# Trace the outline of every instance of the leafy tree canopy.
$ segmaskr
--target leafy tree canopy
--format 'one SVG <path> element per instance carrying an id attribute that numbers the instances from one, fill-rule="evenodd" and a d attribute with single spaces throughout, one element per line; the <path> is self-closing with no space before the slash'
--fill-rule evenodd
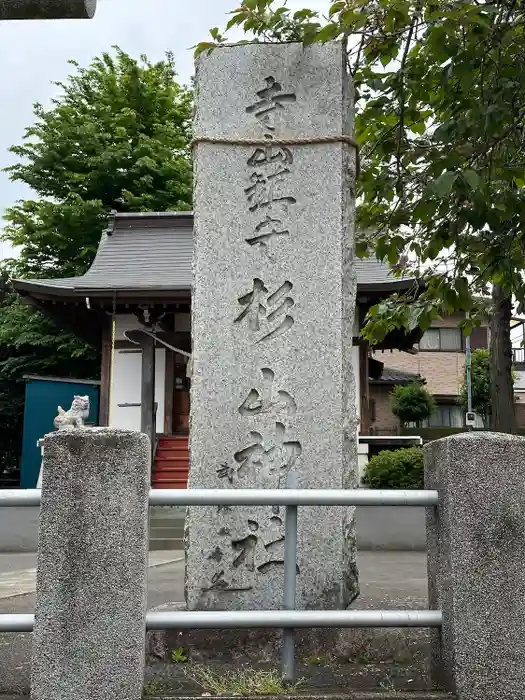
<path id="1" fill-rule="evenodd" d="M 83 274 L 92 261 L 111 211 L 183 210 L 191 208 L 192 182 L 191 149 L 192 92 L 177 82 L 172 55 L 153 65 L 144 56 L 137 61 L 116 47 L 112 54 L 105 53 L 84 69 L 71 60 L 74 72 L 65 83 L 56 83 L 58 94 L 48 109 L 35 104 L 35 124 L 27 129 L 22 144 L 10 148 L 20 161 L 8 169 L 11 177 L 30 186 L 39 198 L 17 203 L 5 213 L 6 223 L 2 238 L 20 249 L 19 258 L 4 262 L 2 271 L 4 292 L 0 307 L 0 425 L 0 469 L 17 462 L 22 418 L 24 374 L 39 374 L 83 378 L 98 377 L 100 366 L 98 350 L 87 346 L 77 338 L 57 327 L 52 320 L 24 305 L 17 296 L 9 291 L 8 277 L 65 277 Z"/>
<path id="2" fill-rule="evenodd" d="M 493 381 L 493 402 L 505 400 L 512 405 L 511 366 L 507 358 L 510 332 L 507 322 L 513 296 L 523 310 L 525 306 L 523 253 L 525 234 L 525 3 L 514 0 L 339 0 L 330 3 L 326 16 L 307 7 L 294 12 L 277 0 L 245 0 L 232 14 L 226 29 L 240 27 L 257 41 L 302 41 L 307 44 L 343 38 L 348 39 L 348 65 L 354 79 L 356 98 L 356 136 L 360 145 L 361 171 L 358 187 L 359 254 L 370 252 L 396 266 L 397 272 L 420 280 L 408 293 L 392 296 L 370 310 L 364 334 L 372 343 L 382 340 L 393 327 L 426 329 L 438 315 L 448 315 L 457 310 L 469 312 L 463 323 L 467 332 L 482 321 L 485 305 L 479 300 L 493 289 L 495 306 L 502 312 L 495 315 L 492 336 L 497 348 L 496 355 L 504 381 Z M 226 40 L 217 27 L 211 31 L 211 40 L 198 46 L 196 52 L 209 51 Z M 499 321 L 504 339 L 500 343 L 495 326 Z"/>
<path id="3" fill-rule="evenodd" d="M 190 145 L 192 106 L 192 92 L 177 83 L 172 55 L 153 65 L 143 56 L 138 62 L 116 47 L 114 56 L 106 53 L 85 68 L 70 60 L 75 71 L 66 83 L 55 83 L 60 92 L 48 109 L 35 104 L 36 124 L 26 130 L 23 144 L 10 149 L 21 161 L 7 169 L 12 179 L 26 183 L 39 195 L 40 200 L 20 202 L 7 211 L 3 239 L 21 248 L 20 258 L 8 265 L 15 274 L 29 276 L 61 276 L 81 274 L 91 263 L 109 212 L 185 210 L 191 206 L 192 174 Z"/>

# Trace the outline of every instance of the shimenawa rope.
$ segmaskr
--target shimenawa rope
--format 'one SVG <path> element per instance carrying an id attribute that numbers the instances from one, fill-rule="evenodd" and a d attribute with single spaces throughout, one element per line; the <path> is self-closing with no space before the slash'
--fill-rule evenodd
<path id="1" fill-rule="evenodd" d="M 310 145 L 332 143 L 344 143 L 353 146 L 356 151 L 356 177 L 358 177 L 360 168 L 359 147 L 358 143 L 353 137 L 346 135 L 335 135 L 331 136 L 305 137 L 293 137 L 269 139 L 261 138 L 231 138 L 199 137 L 192 140 L 192 147 L 200 143 L 216 144 L 221 145 L 246 146 L 295 146 Z"/>

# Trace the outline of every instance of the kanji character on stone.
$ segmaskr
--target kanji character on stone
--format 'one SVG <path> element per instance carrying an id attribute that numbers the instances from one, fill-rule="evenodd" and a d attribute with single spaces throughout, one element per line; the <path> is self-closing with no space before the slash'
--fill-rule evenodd
<path id="1" fill-rule="evenodd" d="M 246 113 L 253 114 L 267 128 L 271 131 L 275 131 L 275 123 L 274 114 L 275 110 L 284 109 L 285 103 L 292 103 L 296 102 L 296 95 L 293 93 L 286 93 L 282 92 L 282 86 L 273 76 L 269 76 L 265 79 L 266 87 L 257 91 L 258 101 L 246 108 Z"/>
<path id="2" fill-rule="evenodd" d="M 296 304 L 289 294 L 293 287 L 292 283 L 287 280 L 271 295 L 261 279 L 255 277 L 252 291 L 238 298 L 239 304 L 245 308 L 236 318 L 234 322 L 239 323 L 247 319 L 249 329 L 256 334 L 264 333 L 256 342 L 260 342 L 280 336 L 293 326 L 294 320 L 288 311 Z"/>

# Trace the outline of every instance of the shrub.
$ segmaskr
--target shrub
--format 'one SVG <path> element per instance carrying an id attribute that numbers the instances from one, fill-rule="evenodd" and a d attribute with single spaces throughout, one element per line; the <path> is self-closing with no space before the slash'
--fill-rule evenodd
<path id="1" fill-rule="evenodd" d="M 391 395 L 391 405 L 392 411 L 399 419 L 403 425 L 413 422 L 418 425 L 424 420 L 429 418 L 435 410 L 436 406 L 435 400 L 421 382 L 414 382 L 407 385 L 400 385 L 396 386 Z"/>
<path id="2" fill-rule="evenodd" d="M 394 450 L 385 450 L 370 459 L 366 467 L 363 479 L 363 483 L 371 488 L 384 489 L 423 489 L 423 451 L 419 446 Z"/>

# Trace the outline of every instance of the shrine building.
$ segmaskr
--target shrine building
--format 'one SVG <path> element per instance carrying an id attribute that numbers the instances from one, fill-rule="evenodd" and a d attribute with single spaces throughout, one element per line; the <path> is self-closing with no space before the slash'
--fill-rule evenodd
<path id="1" fill-rule="evenodd" d="M 83 276 L 59 279 L 12 280 L 14 288 L 25 301 L 54 319 L 57 324 L 101 349 L 100 393 L 98 425 L 141 430 L 150 436 L 154 449 L 153 486 L 168 488 L 186 488 L 188 473 L 188 449 L 192 345 L 191 330 L 193 229 L 193 212 L 117 213 L 102 237 L 96 256 L 89 270 Z M 355 371 L 358 415 L 361 436 L 370 433 L 369 381 L 380 379 L 384 365 L 373 357 L 366 341 L 358 337 L 368 308 L 395 292 L 407 289 L 414 283 L 411 279 L 394 277 L 387 265 L 371 258 L 356 260 L 357 282 L 357 301 L 353 339 L 353 362 Z M 422 335 L 417 328 L 410 336 L 399 330 L 390 333 L 375 350 L 396 349 L 411 352 Z"/>

